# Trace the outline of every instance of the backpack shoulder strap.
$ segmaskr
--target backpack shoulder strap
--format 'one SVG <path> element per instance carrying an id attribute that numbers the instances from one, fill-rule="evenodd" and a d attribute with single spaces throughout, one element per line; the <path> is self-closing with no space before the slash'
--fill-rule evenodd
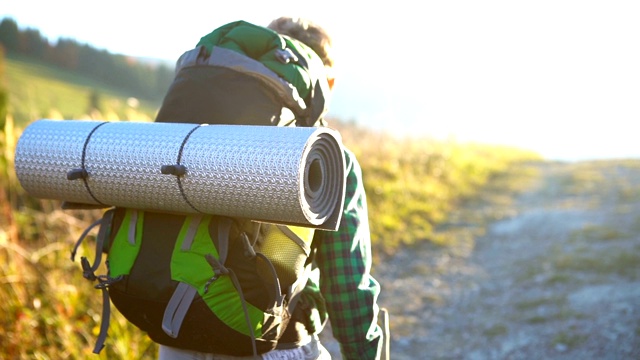
<path id="1" fill-rule="evenodd" d="M 190 306 L 197 293 L 197 289 L 193 286 L 184 282 L 179 282 L 165 309 L 162 324 L 163 331 L 172 338 L 177 338 L 180 328 Z M 202 216 L 197 215 L 189 217 L 190 221 L 187 226 L 186 232 L 182 240 L 180 250 L 187 251 L 190 249 L 203 218 Z"/>

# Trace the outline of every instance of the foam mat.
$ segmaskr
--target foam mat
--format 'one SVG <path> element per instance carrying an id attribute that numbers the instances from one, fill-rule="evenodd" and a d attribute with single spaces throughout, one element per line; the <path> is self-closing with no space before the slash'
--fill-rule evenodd
<path id="1" fill-rule="evenodd" d="M 229 125 L 207 125 L 176 123 L 114 122 L 42 119 L 32 123 L 25 129 L 16 146 L 15 169 L 20 184 L 31 196 L 80 204 L 129 207 L 148 210 L 182 213 L 201 213 L 243 217 L 261 221 L 329 229 L 335 229 L 340 219 L 345 187 L 345 161 L 339 133 L 329 128 L 317 128 Z"/>

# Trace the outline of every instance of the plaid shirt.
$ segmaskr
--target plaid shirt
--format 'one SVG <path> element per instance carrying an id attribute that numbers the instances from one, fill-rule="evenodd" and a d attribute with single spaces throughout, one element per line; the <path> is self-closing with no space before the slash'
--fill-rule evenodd
<path id="1" fill-rule="evenodd" d="M 315 240 L 320 240 L 315 260 L 320 272 L 320 289 L 322 296 L 326 301 L 327 311 L 331 322 L 333 335 L 341 345 L 342 356 L 346 359 L 376 359 L 380 356 L 382 331 L 377 324 L 378 306 L 376 302 L 380 291 L 380 285 L 370 274 L 371 264 L 371 246 L 366 198 L 362 180 L 362 171 L 354 155 L 345 149 L 347 172 L 345 201 L 343 216 L 337 232 L 321 231 L 317 232 Z"/>

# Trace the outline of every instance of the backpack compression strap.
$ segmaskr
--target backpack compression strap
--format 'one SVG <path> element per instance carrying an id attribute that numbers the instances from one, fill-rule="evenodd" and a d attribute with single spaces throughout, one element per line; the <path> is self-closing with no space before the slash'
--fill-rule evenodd
<path id="1" fill-rule="evenodd" d="M 104 213 L 102 218 L 90 225 L 82 234 L 76 243 L 72 251 L 71 260 L 74 261 L 77 250 L 87 235 L 95 226 L 100 225 L 99 231 L 96 240 L 96 253 L 93 265 L 90 265 L 86 257 L 81 257 L 81 263 L 83 270 L 83 277 L 91 281 L 99 280 L 99 283 L 94 287 L 101 290 L 103 299 L 103 304 L 100 329 L 99 335 L 92 353 L 99 354 L 104 346 L 110 321 L 110 299 L 107 289 L 109 285 L 121 279 L 122 277 L 111 278 L 107 275 L 96 275 L 95 272 L 100 265 L 104 246 L 106 239 L 110 236 L 112 221 L 115 213 L 115 209 L 110 209 Z"/>
<path id="2" fill-rule="evenodd" d="M 197 288 L 184 282 L 179 282 L 165 310 L 163 318 L 162 327 L 165 333 L 173 338 L 177 338 L 182 323 L 190 306 L 198 291 Z M 214 271 L 214 275 L 205 286 L 205 293 L 210 283 L 214 281 L 220 276 L 232 273 L 233 284 L 238 290 L 243 301 L 243 305 L 247 319 L 247 323 L 250 324 L 243 295 L 236 278 L 232 271 L 223 265 L 227 258 L 231 223 L 230 219 L 224 218 L 220 223 L 218 234 L 219 243 L 218 248 L 218 253 L 219 259 L 217 259 L 210 254 L 206 254 L 206 259 Z M 186 251 L 190 250 L 196 236 L 197 231 L 204 217 L 200 216 L 191 216 L 191 220 L 189 224 L 184 238 L 181 245 L 181 250 Z M 208 216 L 207 223 L 211 220 Z M 252 326 L 248 327 L 252 330 Z"/>
<path id="3" fill-rule="evenodd" d="M 218 258 L 210 254 L 205 255 L 206 260 L 213 270 L 214 275 L 205 286 L 204 291 L 207 292 L 210 284 L 221 276 L 228 275 L 240 298 L 245 319 L 252 341 L 252 348 L 254 356 L 258 358 L 256 339 L 245 297 L 239 281 L 233 270 L 224 265 L 228 256 L 230 231 L 232 224 L 231 220 L 227 218 L 222 218 L 219 223 L 217 236 L 218 240 Z M 168 335 L 174 338 L 178 336 L 182 323 L 193 300 L 198 291 L 194 286 L 181 281 L 174 292 L 165 310 L 162 325 L 163 331 Z M 188 251 L 193 243 L 198 229 L 203 220 L 203 216 L 192 216 L 180 248 L 183 251 Z M 272 267 L 271 271 L 275 279 L 278 280 L 274 269 Z M 211 220 L 211 216 L 207 216 L 205 226 Z M 242 238 L 248 245 L 248 239 Z M 279 306 L 282 301 L 281 299 L 278 302 Z"/>
<path id="4" fill-rule="evenodd" d="M 179 282 L 177 287 L 169 301 L 165 310 L 162 323 L 162 330 L 168 335 L 173 338 L 177 338 L 180 328 L 188 310 L 197 292 L 196 288 L 184 282 Z M 181 250 L 189 250 L 192 244 L 199 226 L 202 220 L 202 216 L 192 216 L 188 229 L 182 243 Z"/>

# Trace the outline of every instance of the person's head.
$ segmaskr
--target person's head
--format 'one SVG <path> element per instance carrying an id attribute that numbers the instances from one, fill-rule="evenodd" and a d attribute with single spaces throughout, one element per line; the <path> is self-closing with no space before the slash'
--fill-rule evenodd
<path id="1" fill-rule="evenodd" d="M 288 36 L 297 40 L 305 44 L 313 50 L 321 59 L 326 68 L 329 87 L 333 87 L 334 80 L 332 68 L 334 64 L 334 60 L 332 50 L 332 40 L 327 31 L 320 26 L 307 19 L 284 16 L 276 19 L 271 22 L 267 27 L 280 34 Z"/>

